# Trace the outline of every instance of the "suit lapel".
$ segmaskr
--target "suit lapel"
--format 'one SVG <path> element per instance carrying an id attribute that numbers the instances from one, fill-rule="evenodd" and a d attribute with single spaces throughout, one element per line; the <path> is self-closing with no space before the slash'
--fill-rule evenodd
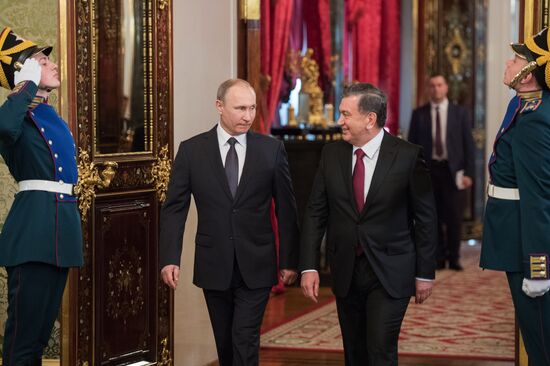
<path id="1" fill-rule="evenodd" d="M 346 191 L 350 201 L 351 206 L 356 214 L 360 214 L 357 209 L 353 192 L 352 169 L 352 161 L 353 147 L 350 143 L 345 143 L 339 153 L 341 155 L 338 160 L 341 165 L 340 167 L 344 178 Z"/>
<path id="2" fill-rule="evenodd" d="M 367 196 L 364 208 L 360 216 L 364 215 L 370 203 L 376 195 L 394 161 L 396 153 L 396 145 L 397 141 L 386 132 L 384 132 L 384 136 L 380 147 L 379 156 L 375 168 L 370 187 Z"/>
<path id="3" fill-rule="evenodd" d="M 259 146 L 257 143 L 256 135 L 251 132 L 247 132 L 245 162 L 244 160 L 243 170 L 240 178 L 235 197 L 235 201 L 237 201 L 244 191 L 247 184 L 254 168 L 253 167 L 255 159 L 252 158 L 252 156 L 256 156 Z"/>
<path id="4" fill-rule="evenodd" d="M 218 139 L 217 135 L 216 126 L 207 133 L 206 136 L 207 141 L 205 150 L 205 154 L 209 160 L 216 177 L 223 189 L 230 199 L 233 199 L 227 180 L 220 152 Z"/>
<path id="5" fill-rule="evenodd" d="M 432 130 L 432 124 L 431 105 L 428 103 L 424 109 L 423 111 L 424 117 L 425 122 L 426 120 L 426 128 L 428 141 L 431 143 L 433 141 Z"/>
<path id="6" fill-rule="evenodd" d="M 454 110 L 454 106 L 449 102 L 448 107 L 447 116 L 446 137 L 445 135 L 446 140 L 447 152 L 448 154 L 449 148 L 449 143 L 451 140 L 451 135 L 452 131 L 460 131 L 459 126 L 455 126 L 455 118 L 456 114 Z"/>

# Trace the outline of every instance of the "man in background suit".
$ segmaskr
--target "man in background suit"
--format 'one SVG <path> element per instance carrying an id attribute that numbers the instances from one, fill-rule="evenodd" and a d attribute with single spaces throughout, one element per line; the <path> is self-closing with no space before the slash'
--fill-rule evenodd
<path id="1" fill-rule="evenodd" d="M 161 275 L 164 282 L 174 290 L 177 286 L 183 234 L 192 194 L 198 211 L 194 272 L 194 284 L 203 289 L 214 333 L 220 366 L 258 365 L 259 339 L 260 326 L 271 288 L 281 278 L 285 284 L 292 284 L 297 277 L 298 247 L 298 232 L 296 206 L 286 155 L 282 142 L 266 136 L 256 134 L 249 131 L 256 113 L 256 95 L 249 83 L 239 79 L 231 79 L 222 83 L 218 90 L 216 104 L 220 117 L 219 123 L 209 131 L 198 135 L 181 143 L 174 162 L 166 199 L 161 212 L 160 259 Z M 280 243 L 280 272 L 277 274 L 277 256 L 270 212 L 273 200 L 278 220 Z"/>
<path id="2" fill-rule="evenodd" d="M 433 185 L 438 218 L 437 269 L 445 269 L 447 261 L 451 270 L 463 270 L 459 260 L 464 197 L 463 190 L 470 187 L 473 183 L 474 165 L 474 145 L 471 130 L 471 121 L 467 111 L 460 106 L 450 103 L 447 98 L 448 86 L 444 76 L 437 74 L 429 78 L 429 86 L 430 102 L 413 111 L 409 131 L 408 141 L 423 146 L 431 176 Z"/>
<path id="3" fill-rule="evenodd" d="M 430 297 L 435 274 L 436 214 L 429 174 L 420 147 L 392 136 L 384 131 L 387 99 L 384 93 L 370 84 L 360 83 L 347 87 L 343 92 L 338 123 L 342 128 L 343 140 L 329 144 L 324 147 L 304 219 L 300 255 L 301 285 L 305 296 L 317 302 L 319 283 L 319 262 L 321 241 L 326 230 L 327 255 L 331 270 L 333 292 L 336 296 L 337 309 L 343 338 L 346 365 L 367 365 L 372 366 L 397 365 L 397 345 L 401 325 L 411 296 L 415 296 L 418 304 Z"/>

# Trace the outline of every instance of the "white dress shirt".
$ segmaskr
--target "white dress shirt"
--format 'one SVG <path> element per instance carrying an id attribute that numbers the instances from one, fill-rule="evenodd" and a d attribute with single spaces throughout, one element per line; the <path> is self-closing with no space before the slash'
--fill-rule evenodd
<path id="1" fill-rule="evenodd" d="M 223 129 L 219 122 L 217 128 L 217 132 L 218 142 L 220 153 L 224 167 L 227 155 L 230 148 L 228 141 L 232 136 L 238 141 L 235 144 L 235 149 L 237 154 L 238 160 L 238 182 L 240 182 L 241 175 L 243 170 L 246 153 L 246 143 L 247 145 L 246 133 L 238 135 L 233 136 Z"/>
<path id="2" fill-rule="evenodd" d="M 441 103 L 437 104 L 430 102 L 431 106 L 432 136 L 432 160 L 447 160 L 448 158 L 447 150 L 446 145 L 447 127 L 448 109 L 449 102 L 446 97 Z M 442 156 L 437 156 L 435 147 L 436 135 L 436 107 L 439 106 L 440 125 L 441 131 L 441 136 L 443 152 Z"/>
<path id="3" fill-rule="evenodd" d="M 359 149 L 363 150 L 365 154 L 363 158 L 364 168 L 365 166 L 364 189 L 364 198 L 366 199 L 372 180 L 372 179 L 378 158 L 380 148 L 384 134 L 384 130 L 382 129 L 377 135 L 364 145 L 360 147 L 353 146 L 352 165 L 352 175 L 356 162 L 357 158 L 355 152 Z"/>

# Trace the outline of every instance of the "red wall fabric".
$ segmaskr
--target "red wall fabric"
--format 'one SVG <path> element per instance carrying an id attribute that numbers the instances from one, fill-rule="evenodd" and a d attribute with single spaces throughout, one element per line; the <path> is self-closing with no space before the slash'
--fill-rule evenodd
<path id="1" fill-rule="evenodd" d="M 279 103 L 279 95 L 281 82 L 288 46 L 293 7 L 294 7 L 293 0 L 261 0 L 261 73 L 271 76 L 271 82 L 266 97 L 267 112 L 262 121 L 259 132 L 264 134 L 269 133 L 272 121 Z"/>
<path id="2" fill-rule="evenodd" d="M 346 10 L 346 22 L 352 47 L 351 58 L 348 62 L 344 56 L 344 69 L 350 62 L 352 66 L 352 81 L 366 82 L 371 83 L 383 90 L 388 95 L 388 115 L 386 126 L 391 134 L 397 134 L 399 127 L 399 94 L 400 72 L 400 0 L 348 0 Z"/>
<path id="3" fill-rule="evenodd" d="M 270 132 L 271 123 L 277 110 L 279 102 L 280 89 L 289 41 L 294 1 L 292 0 L 261 0 L 261 23 L 260 27 L 261 51 L 261 73 L 271 77 L 271 82 L 265 97 L 266 99 L 267 111 L 265 116 L 261 116 L 261 121 L 259 133 L 266 134 Z M 272 225 L 275 235 L 277 256 L 279 252 L 279 240 L 277 216 L 276 218 L 274 204 L 272 201 L 271 216 Z M 279 277 L 279 283 L 272 288 L 272 292 L 276 294 L 284 291 L 284 285 Z"/>

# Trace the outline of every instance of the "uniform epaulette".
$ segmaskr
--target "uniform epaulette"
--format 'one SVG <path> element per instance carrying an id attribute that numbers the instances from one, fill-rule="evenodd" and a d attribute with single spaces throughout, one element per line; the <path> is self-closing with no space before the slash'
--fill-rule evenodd
<path id="1" fill-rule="evenodd" d="M 14 86 L 9 95 L 10 96 L 25 93 L 30 96 L 33 97 L 33 93 L 34 91 L 32 87 L 32 86 L 36 87 L 36 83 L 35 85 L 32 81 L 21 81 L 21 82 Z M 31 91 L 27 90 L 31 87 Z"/>
<path id="2" fill-rule="evenodd" d="M 548 260 L 548 255 L 545 253 L 537 253 L 535 254 L 530 254 L 528 258 L 529 258 L 528 267 L 528 278 L 533 279 L 541 279 L 539 280 L 549 279 L 549 266 L 550 264 Z"/>
<path id="3" fill-rule="evenodd" d="M 14 86 L 14 87 L 11 91 L 10 95 L 13 94 L 17 94 L 21 92 L 27 84 L 25 83 L 27 82 L 21 82 Z"/>
<path id="4" fill-rule="evenodd" d="M 37 107 L 39 104 L 47 102 L 46 98 L 45 98 L 41 96 L 35 96 L 31 102 L 28 107 L 29 109 L 33 109 Z"/>
<path id="5" fill-rule="evenodd" d="M 525 113 L 534 111 L 541 105 L 542 101 L 542 99 L 533 99 L 535 100 L 531 100 L 527 101 L 520 111 L 519 113 Z"/>

